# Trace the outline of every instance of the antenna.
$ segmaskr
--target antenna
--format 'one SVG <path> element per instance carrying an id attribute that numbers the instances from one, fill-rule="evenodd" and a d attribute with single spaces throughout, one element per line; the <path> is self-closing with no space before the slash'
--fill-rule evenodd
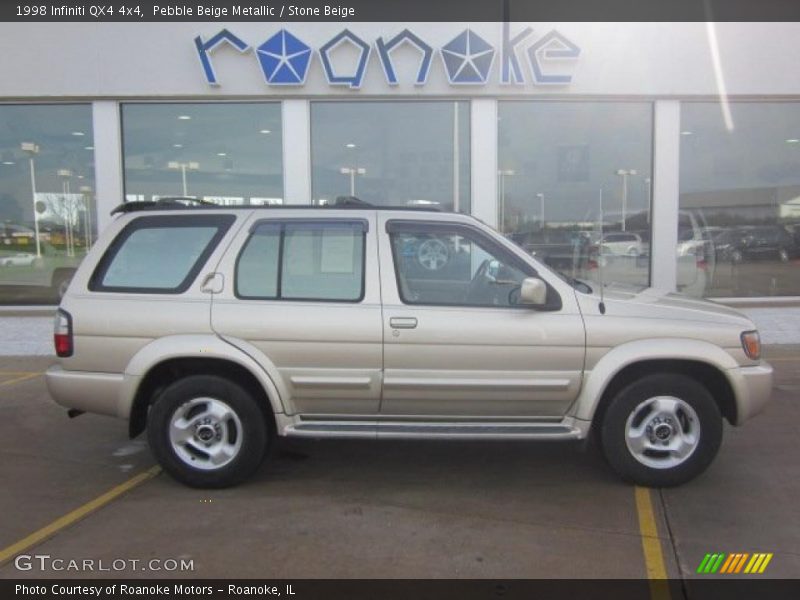
<path id="1" fill-rule="evenodd" d="M 599 232 L 600 236 L 598 242 L 598 270 L 600 289 L 600 298 L 599 309 L 601 314 L 605 314 L 606 310 L 604 302 L 604 277 L 603 266 L 604 262 L 603 251 L 603 225 L 604 221 L 603 202 L 603 197 L 602 188 L 599 189 Z"/>

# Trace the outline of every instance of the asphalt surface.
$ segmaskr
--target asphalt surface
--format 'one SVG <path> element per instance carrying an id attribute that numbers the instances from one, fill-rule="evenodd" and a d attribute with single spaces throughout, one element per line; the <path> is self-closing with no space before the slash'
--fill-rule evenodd
<path id="1" fill-rule="evenodd" d="M 141 564 L 107 572 L 42 569 L 19 570 L 12 558 L 0 567 L 0 578 L 85 577 L 426 578 L 646 578 L 648 573 L 634 488 L 618 480 L 596 451 L 574 444 L 312 441 L 281 442 L 252 481 L 233 489 L 209 492 L 185 488 L 160 472 L 81 519 L 74 520 L 28 550 L 24 554 L 98 561 L 168 559 L 193 561 L 193 571 L 143 570 Z M 722 450 L 706 474 L 681 488 L 650 491 L 666 575 L 684 580 L 684 593 L 700 577 L 695 571 L 707 552 L 767 552 L 775 554 L 762 577 L 800 577 L 800 456 L 797 434 L 800 419 L 800 345 L 767 348 L 777 372 L 772 402 L 764 413 L 741 428 L 726 427 Z M 41 373 L 54 359 L 38 357 L 0 358 L 0 515 L 0 552 L 155 465 L 144 439 L 127 440 L 127 423 L 90 414 L 72 420 L 49 399 Z"/>

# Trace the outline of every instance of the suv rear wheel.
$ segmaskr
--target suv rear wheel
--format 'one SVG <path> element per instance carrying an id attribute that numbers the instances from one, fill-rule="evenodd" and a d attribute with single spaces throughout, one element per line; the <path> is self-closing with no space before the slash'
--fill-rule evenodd
<path id="1" fill-rule="evenodd" d="M 644 486 L 661 487 L 678 485 L 692 479 L 704 471 L 712 461 L 720 447 L 722 436 L 722 419 L 718 406 L 706 388 L 694 379 L 681 374 L 655 374 L 640 378 L 623 389 L 613 398 L 604 415 L 600 435 L 602 448 L 609 463 L 623 478 Z"/>
<path id="2" fill-rule="evenodd" d="M 147 429 L 150 446 L 161 466 L 177 480 L 193 487 L 221 488 L 239 483 L 253 474 L 263 460 L 268 446 L 269 434 L 263 413 L 250 393 L 237 384 L 223 377 L 211 375 L 192 375 L 174 382 L 161 393 L 149 412 Z"/>

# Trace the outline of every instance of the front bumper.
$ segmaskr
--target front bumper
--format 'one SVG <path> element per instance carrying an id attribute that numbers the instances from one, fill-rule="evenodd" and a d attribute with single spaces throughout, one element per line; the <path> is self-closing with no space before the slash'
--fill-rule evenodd
<path id="1" fill-rule="evenodd" d="M 64 370 L 60 365 L 50 366 L 45 375 L 46 383 L 51 396 L 55 402 L 62 406 L 87 412 L 107 415 L 128 419 L 129 406 L 121 402 L 121 392 L 124 379 L 122 375 L 114 374 Z"/>
<path id="2" fill-rule="evenodd" d="M 773 369 L 767 362 L 756 366 L 740 367 L 728 370 L 728 378 L 732 385 L 736 400 L 737 412 L 736 425 L 740 425 L 750 418 L 761 412 L 770 398 L 772 391 Z"/>

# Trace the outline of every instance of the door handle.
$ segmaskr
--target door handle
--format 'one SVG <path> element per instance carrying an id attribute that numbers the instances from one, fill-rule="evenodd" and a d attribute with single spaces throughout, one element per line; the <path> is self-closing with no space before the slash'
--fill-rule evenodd
<path id="1" fill-rule="evenodd" d="M 389 322 L 391 327 L 394 329 L 412 329 L 417 327 L 417 319 L 413 317 L 392 317 Z"/>

